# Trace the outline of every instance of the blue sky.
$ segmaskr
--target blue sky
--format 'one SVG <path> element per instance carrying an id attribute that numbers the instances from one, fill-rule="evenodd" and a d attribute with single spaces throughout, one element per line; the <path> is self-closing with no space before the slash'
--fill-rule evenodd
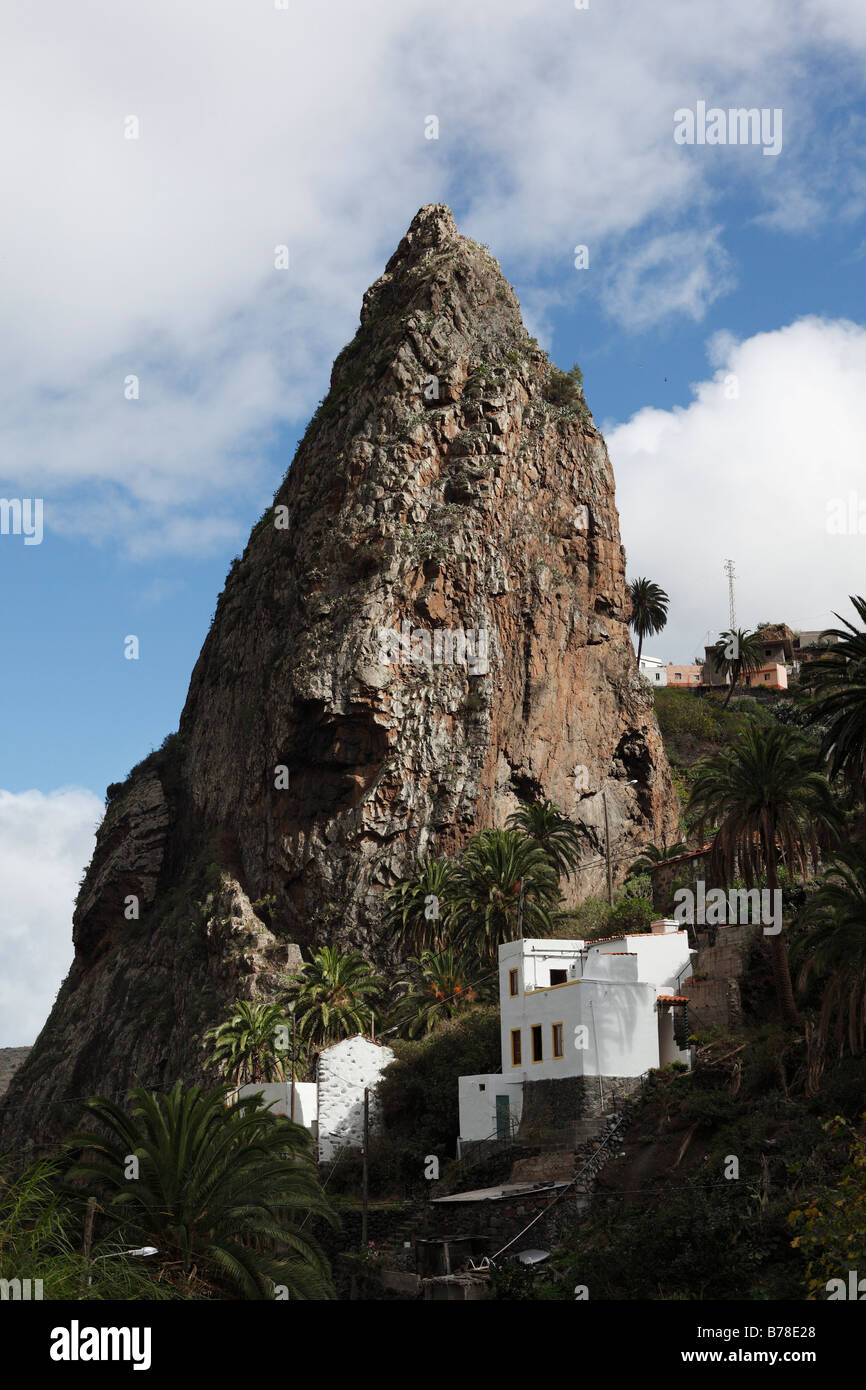
<path id="1" fill-rule="evenodd" d="M 737 561 L 739 621 L 821 626 L 863 586 L 863 535 L 828 535 L 825 518 L 832 499 L 866 488 L 866 218 L 866 17 L 858 0 L 709 5 L 698 24 L 692 0 L 592 0 L 586 12 L 562 2 L 439 6 L 386 2 L 364 17 L 349 3 L 253 7 L 223 0 L 117 11 L 107 2 L 89 6 L 86 24 L 61 5 L 11 3 L 2 39 L 12 59 L 0 116 L 15 133 L 4 178 L 6 247 L 0 274 L 0 498 L 44 497 L 43 544 L 0 534 L 3 745 L 0 778 L 0 1046 L 32 1041 L 71 958 L 71 904 L 107 787 L 177 727 L 189 678 L 230 563 L 269 500 L 327 383 L 334 354 L 355 334 L 361 298 L 423 202 L 448 201 L 462 230 L 488 245 L 517 291 L 528 326 L 561 366 L 582 365 L 587 398 L 611 452 L 629 573 L 654 577 L 672 596 L 669 629 L 650 648 L 664 659 L 686 661 L 728 620 L 724 558 Z M 759 146 L 674 144 L 674 112 L 698 103 L 783 111 L 781 152 L 766 157 Z M 290 247 L 289 271 L 273 268 L 275 245 Z M 140 661 L 123 659 L 129 633 L 140 638 Z M 138 375 L 140 399 L 125 400 L 123 382 Z M 589 267 L 574 269 L 575 245 L 589 247 Z M 424 138 L 429 114 L 439 118 L 438 140 Z M 133 113 L 139 138 L 124 138 Z"/>

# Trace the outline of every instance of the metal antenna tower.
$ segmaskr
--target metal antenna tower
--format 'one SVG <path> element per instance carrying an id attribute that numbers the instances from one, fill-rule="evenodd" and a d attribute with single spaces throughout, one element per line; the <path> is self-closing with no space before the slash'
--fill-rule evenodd
<path id="1" fill-rule="evenodd" d="M 724 568 L 728 576 L 729 592 L 729 609 L 730 631 L 736 631 L 736 619 L 734 589 L 734 581 L 735 577 L 734 564 L 733 560 L 727 559 L 724 564 Z"/>

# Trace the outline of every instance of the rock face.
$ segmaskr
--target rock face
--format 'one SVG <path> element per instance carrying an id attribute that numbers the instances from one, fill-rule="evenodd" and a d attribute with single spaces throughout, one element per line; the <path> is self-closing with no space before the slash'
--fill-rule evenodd
<path id="1" fill-rule="evenodd" d="M 395 949 L 382 934 L 383 892 L 424 852 L 454 853 L 475 830 L 501 825 L 519 802 L 548 796 L 584 827 L 587 865 L 570 889 L 573 901 L 603 887 L 604 790 L 618 875 L 640 845 L 676 829 L 676 802 L 647 686 L 639 678 L 627 628 L 628 602 L 610 462 L 577 383 L 554 367 L 524 329 L 516 297 L 489 252 L 460 235 L 446 206 L 422 207 L 381 277 L 365 294 L 358 333 L 334 362 L 329 393 L 310 423 L 289 473 L 229 574 L 190 686 L 178 733 L 110 790 L 107 811 L 74 916 L 75 961 L 42 1034 L 7 1096 L 4 1142 L 66 1122 L 64 1096 L 122 1092 L 135 1076 L 153 1085 L 202 1075 L 201 1033 L 233 998 L 267 995 L 305 949 L 326 942 L 356 947 L 386 967 Z"/>

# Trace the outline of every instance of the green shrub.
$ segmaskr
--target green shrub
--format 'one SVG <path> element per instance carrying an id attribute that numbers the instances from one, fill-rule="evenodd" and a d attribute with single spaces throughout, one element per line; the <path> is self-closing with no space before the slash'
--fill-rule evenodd
<path id="1" fill-rule="evenodd" d="M 498 1006 L 481 1006 L 441 1025 L 427 1038 L 417 1041 L 396 1040 L 392 1045 L 397 1059 L 386 1070 L 378 1088 L 384 1130 L 389 1140 L 399 1142 L 410 1165 L 416 1165 L 420 1174 L 425 1155 L 436 1154 L 442 1162 L 454 1155 L 459 1132 L 458 1079 L 461 1075 L 497 1073 L 501 1066 L 500 1024 Z"/>
<path id="2" fill-rule="evenodd" d="M 551 368 L 543 393 L 545 400 L 551 404 L 562 406 L 578 406 L 583 402 L 582 381 L 582 374 L 580 368 L 575 364 L 570 371 L 566 372 L 555 367 Z"/>
<path id="3" fill-rule="evenodd" d="M 617 901 L 610 910 L 608 919 L 609 935 L 642 932 L 647 931 L 656 914 L 651 901 L 644 898 L 625 897 Z"/>

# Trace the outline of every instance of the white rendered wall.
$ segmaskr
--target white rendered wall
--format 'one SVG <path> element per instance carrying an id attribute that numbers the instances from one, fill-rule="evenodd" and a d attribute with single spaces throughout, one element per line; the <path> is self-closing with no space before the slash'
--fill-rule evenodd
<path id="1" fill-rule="evenodd" d="M 238 1095 L 243 1096 L 257 1092 L 263 1093 L 265 1104 L 276 1114 L 291 1118 L 291 1081 L 277 1083 L 250 1083 L 239 1088 Z M 314 1128 L 317 1117 L 317 1087 L 315 1083 L 295 1082 L 295 1095 L 294 1118 L 296 1122 L 314 1133 Z"/>
<path id="2" fill-rule="evenodd" d="M 637 956 L 637 979 L 653 983 L 664 992 L 679 992 L 679 984 L 691 975 L 691 955 L 687 932 L 682 929 L 655 933 L 629 934 L 616 939 L 595 943 L 589 943 L 583 971 L 584 976 L 592 976 L 598 972 L 598 958 L 612 952 L 628 952 Z"/>
<path id="3" fill-rule="evenodd" d="M 515 1124 L 519 1123 L 522 1111 L 523 1088 L 522 1081 L 504 1077 L 500 1074 L 460 1077 L 458 1083 L 460 1124 L 459 1131 L 461 1141 L 488 1139 L 496 1135 L 496 1096 L 508 1095 L 510 1104 L 510 1117 Z"/>
<path id="4" fill-rule="evenodd" d="M 371 1132 L 375 1130 L 377 1121 L 375 1087 L 383 1071 L 395 1058 L 391 1048 L 372 1042 L 360 1034 L 331 1046 L 320 1053 L 317 1068 L 318 1157 L 320 1162 L 329 1161 L 340 1147 L 361 1148 L 363 1140 L 364 1088 L 370 1088 L 369 1109 Z"/>
<path id="5" fill-rule="evenodd" d="M 674 923 L 657 924 L 652 933 L 632 934 L 595 944 L 565 939 L 551 940 L 525 939 L 500 946 L 500 1007 L 502 1074 L 507 1079 L 533 1080 L 585 1075 L 636 1076 L 660 1064 L 658 994 L 679 992 L 692 967 L 687 933 Z M 531 1026 L 542 1025 L 543 1061 L 532 1062 Z M 521 1029 L 522 1056 L 520 1066 L 511 1065 L 511 1032 Z M 563 1024 L 563 1058 L 553 1058 L 552 1024 Z M 568 983 L 549 986 L 550 968 L 569 970 Z M 509 995 L 509 971 L 518 969 L 518 996 Z M 677 1058 L 687 1062 L 688 1054 L 677 1052 Z M 538 982 L 538 988 L 526 988 L 530 982 Z"/>

